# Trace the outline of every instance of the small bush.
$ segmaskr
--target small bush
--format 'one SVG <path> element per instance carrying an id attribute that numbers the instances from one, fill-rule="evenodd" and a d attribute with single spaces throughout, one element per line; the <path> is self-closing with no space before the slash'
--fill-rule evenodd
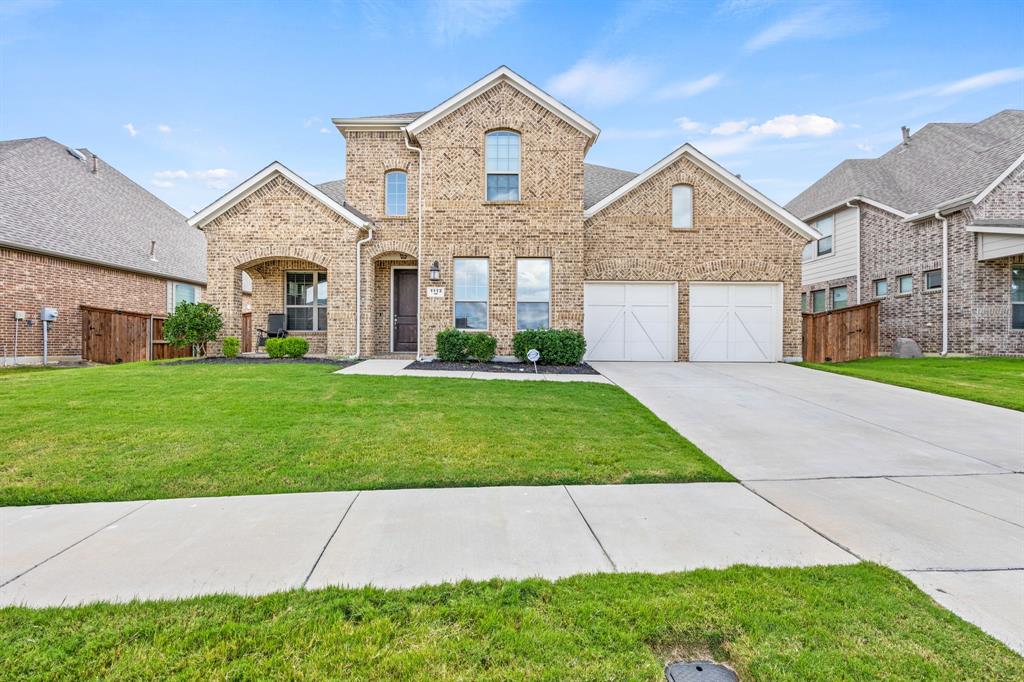
<path id="1" fill-rule="evenodd" d="M 495 337 L 487 333 L 476 333 L 468 334 L 468 354 L 480 362 L 490 362 L 495 356 L 497 345 L 497 341 Z"/>
<path id="2" fill-rule="evenodd" d="M 527 362 L 527 352 L 532 348 L 536 348 L 540 353 L 539 363 L 547 365 L 572 365 L 579 364 L 582 360 L 586 350 L 586 343 L 583 334 L 574 330 L 525 330 L 516 333 L 513 340 L 513 353 L 520 361 Z"/>
<path id="3" fill-rule="evenodd" d="M 463 362 L 469 357 L 469 350 L 470 334 L 454 328 L 450 328 L 439 332 L 436 336 L 437 359 L 448 362 Z"/>
<path id="4" fill-rule="evenodd" d="M 205 355 L 207 343 L 215 340 L 223 325 L 223 321 L 217 308 L 207 303 L 196 303 L 180 302 L 164 322 L 163 330 L 164 338 L 168 343 L 176 347 L 191 346 L 193 356 Z"/>
<path id="5" fill-rule="evenodd" d="M 285 357 L 285 347 L 284 343 L 288 338 L 275 338 L 266 338 L 265 347 L 267 353 L 270 358 L 281 358 Z"/>
<path id="6" fill-rule="evenodd" d="M 228 358 L 235 358 L 239 354 L 240 348 L 240 340 L 236 337 L 227 337 L 223 339 L 222 348 L 223 355 Z"/>
<path id="7" fill-rule="evenodd" d="M 292 358 L 300 358 L 306 355 L 309 350 L 309 343 L 305 338 L 299 337 L 287 337 L 283 339 L 283 351 L 286 356 Z"/>

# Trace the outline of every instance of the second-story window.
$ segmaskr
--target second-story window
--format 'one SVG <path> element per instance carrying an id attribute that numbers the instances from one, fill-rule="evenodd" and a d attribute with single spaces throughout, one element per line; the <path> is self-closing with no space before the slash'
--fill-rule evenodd
<path id="1" fill-rule="evenodd" d="M 401 171 L 391 171 L 385 174 L 386 194 L 386 201 L 385 212 L 387 216 L 405 216 L 407 211 L 407 176 L 405 172 Z"/>
<path id="2" fill-rule="evenodd" d="M 520 134 L 510 131 L 495 131 L 487 134 L 485 145 L 486 169 L 486 200 L 491 201 L 518 201 L 520 196 L 519 187 L 520 159 Z"/>
<path id="3" fill-rule="evenodd" d="M 823 237 L 817 241 L 817 256 L 823 256 L 832 253 L 833 249 L 834 217 L 830 215 L 815 222 L 813 226 Z"/>
<path id="4" fill-rule="evenodd" d="M 693 188 L 688 185 L 676 185 L 672 187 L 672 228 L 691 228 L 693 225 Z"/>

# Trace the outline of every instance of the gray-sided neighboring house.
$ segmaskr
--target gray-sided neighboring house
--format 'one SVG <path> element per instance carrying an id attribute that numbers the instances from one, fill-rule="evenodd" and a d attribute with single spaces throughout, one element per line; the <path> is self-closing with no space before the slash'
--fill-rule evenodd
<path id="1" fill-rule="evenodd" d="M 0 362 L 13 360 L 17 326 L 19 363 L 39 362 L 42 352 L 42 325 L 38 323 L 42 307 L 56 308 L 59 316 L 48 328 L 50 360 L 77 360 L 82 354 L 82 306 L 164 316 L 179 301 L 201 301 L 206 280 L 206 243 L 202 232 L 188 225 L 185 217 L 88 150 L 71 148 L 46 137 L 0 141 Z"/>
<path id="2" fill-rule="evenodd" d="M 825 236 L 805 248 L 802 264 L 802 293 L 805 311 L 823 311 L 880 299 L 881 348 L 887 351 L 898 336 L 916 339 L 926 353 L 1024 355 L 1024 110 L 1005 110 L 976 123 L 930 123 L 912 135 L 904 128 L 902 142 L 877 159 L 847 159 L 790 202 L 786 208 Z"/>

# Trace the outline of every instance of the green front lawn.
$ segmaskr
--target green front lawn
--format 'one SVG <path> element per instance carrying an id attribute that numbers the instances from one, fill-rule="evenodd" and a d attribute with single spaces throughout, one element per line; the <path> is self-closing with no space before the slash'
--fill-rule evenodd
<path id="1" fill-rule="evenodd" d="M 11 375 L 0 383 L 0 505 L 356 489 L 527 484 L 618 483 L 733 480 L 719 466 L 621 389 L 611 385 L 406 377 L 338 376 L 326 365 L 207 365 L 184 362 L 101 367 Z"/>
<path id="2" fill-rule="evenodd" d="M 1024 358 L 979 357 L 975 358 L 946 358 L 930 357 L 915 359 L 900 359 L 879 357 L 834 364 L 802 363 L 806 367 L 887 383 L 1024 411 Z"/>
<path id="3" fill-rule="evenodd" d="M 183 600 L 36 610 L 17 608 L 0 609 L 0 679 L 170 679 L 519 680 L 662 680 L 665 661 L 712 656 L 735 667 L 743 680 L 1024 680 L 1024 659 L 937 605 L 902 576 L 874 564 L 803 569 L 735 568 L 663 575 L 617 574 L 574 577 L 553 583 L 545 581 L 467 583 L 402 591 L 348 590 L 295 591 L 256 598 L 221 596 Z"/>

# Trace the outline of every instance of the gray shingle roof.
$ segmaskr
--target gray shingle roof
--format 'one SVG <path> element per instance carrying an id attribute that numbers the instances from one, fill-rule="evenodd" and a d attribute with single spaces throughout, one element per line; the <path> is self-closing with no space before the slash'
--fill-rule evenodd
<path id="1" fill-rule="evenodd" d="M 1005 110 L 976 123 L 929 123 L 912 135 L 908 145 L 900 144 L 876 159 L 847 159 L 787 204 L 786 208 L 802 219 L 810 218 L 833 206 L 856 196 L 864 196 L 910 214 L 924 212 L 951 200 L 980 193 L 1024 153 L 1024 110 Z"/>
<path id="2" fill-rule="evenodd" d="M 392 119 L 398 122 L 405 121 L 410 122 L 418 118 L 426 112 L 421 111 L 419 112 L 413 112 L 386 114 L 373 116 L 351 117 L 345 117 L 345 120 L 353 121 L 366 120 L 371 120 Z"/>
<path id="3" fill-rule="evenodd" d="M 98 159 L 98 172 L 93 175 L 91 154 L 86 149 L 78 150 L 86 159 L 78 159 L 66 146 L 44 137 L 0 142 L 0 242 L 11 247 L 63 256 L 166 277 L 202 283 L 206 281 L 206 242 L 202 232 L 188 225 L 185 217 L 103 161 Z M 150 245 L 155 240 L 156 261 L 150 259 Z"/>
<path id="4" fill-rule="evenodd" d="M 584 163 L 584 208 L 589 208 L 635 177 L 638 173 L 597 165 Z"/>
<path id="5" fill-rule="evenodd" d="M 588 208 L 607 196 L 637 175 L 636 173 L 593 164 L 584 164 L 584 208 Z M 333 199 L 353 210 L 356 209 L 345 202 L 345 179 L 340 179 L 319 184 L 316 187 Z M 358 214 L 365 218 L 363 214 Z"/>

